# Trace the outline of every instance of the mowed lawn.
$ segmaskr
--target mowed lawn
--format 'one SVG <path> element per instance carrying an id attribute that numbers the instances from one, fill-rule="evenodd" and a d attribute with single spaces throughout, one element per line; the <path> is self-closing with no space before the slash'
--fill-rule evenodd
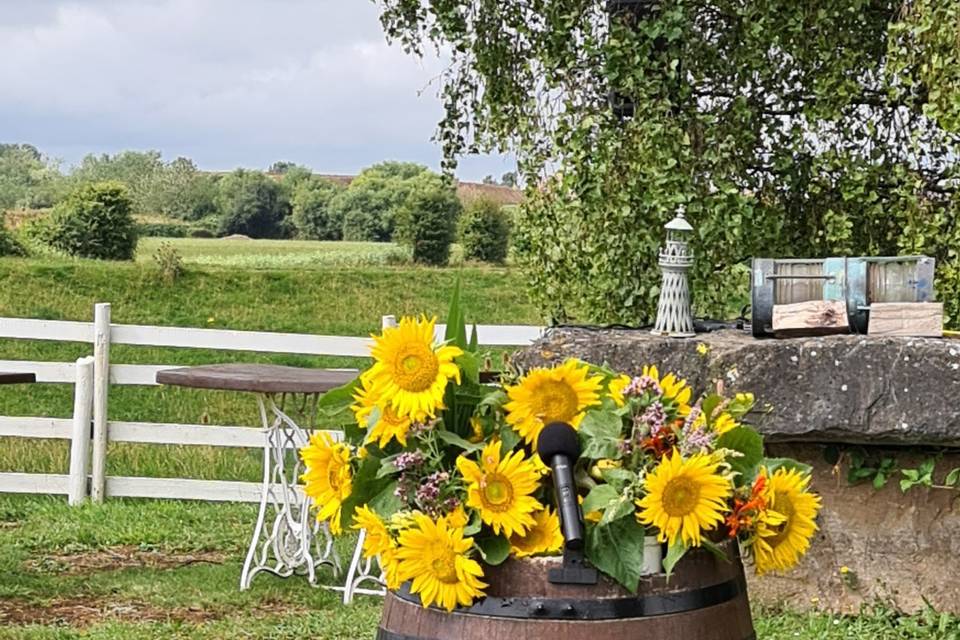
<path id="1" fill-rule="evenodd" d="M 0 639 L 10 639 L 299 638 L 332 639 L 373 638 L 379 613 L 378 599 L 362 597 L 351 607 L 342 606 L 336 593 L 309 587 L 304 580 L 258 576 L 249 592 L 237 591 L 243 555 L 256 513 L 253 505 L 114 499 L 105 504 L 68 508 L 62 498 L 0 495 Z M 173 240 L 188 267 L 183 278 L 170 286 L 162 283 L 150 256 L 160 241 L 145 239 L 136 264 L 106 264 L 87 261 L 0 259 L 0 316 L 90 320 L 94 302 L 112 302 L 114 322 L 361 336 L 378 329 L 381 315 L 424 313 L 443 317 L 453 283 L 460 277 L 470 319 L 480 323 L 541 323 L 525 292 L 521 275 L 513 269 L 467 266 L 439 270 L 393 265 L 384 256 L 398 248 L 388 245 L 263 241 Z M 878 607 L 854 618 L 757 610 L 758 639 L 960 639 L 958 620 L 933 613 L 905 617 Z M 249 396 L 155 388 L 112 388 L 111 419 L 255 425 L 256 415 Z M 260 473 L 260 453 L 206 448 L 111 444 L 109 474 L 257 480 Z M 189 364 L 234 361 L 272 362 L 305 366 L 364 366 L 364 359 L 324 358 L 116 346 L 112 352 L 113 362 Z M 70 415 L 72 390 L 59 384 L 0 388 L 0 415 Z M 0 471 L 65 472 L 67 465 L 66 444 L 0 438 Z M 90 352 L 90 345 L 0 340 L 0 359 L 71 361 Z M 337 544 L 346 553 L 352 541 L 348 536 Z"/>

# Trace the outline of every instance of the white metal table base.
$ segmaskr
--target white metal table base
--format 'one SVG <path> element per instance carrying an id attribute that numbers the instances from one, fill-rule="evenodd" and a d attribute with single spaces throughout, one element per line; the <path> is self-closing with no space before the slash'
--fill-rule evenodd
<path id="1" fill-rule="evenodd" d="M 380 567 L 379 557 L 376 558 L 377 562 L 378 573 L 373 573 L 373 558 L 362 559 L 362 549 L 366 535 L 366 531 L 361 529 L 343 588 L 343 604 L 350 604 L 355 594 L 382 596 L 386 594 L 384 573 Z M 368 581 L 380 586 L 376 588 L 362 588 L 358 585 Z M 341 590 L 340 586 L 334 590 Z"/>
<path id="2" fill-rule="evenodd" d="M 261 572 L 267 572 L 280 577 L 305 574 L 310 584 L 318 585 L 317 568 L 325 564 L 331 566 L 337 578 L 342 571 L 327 524 L 318 524 L 311 512 L 311 500 L 298 485 L 299 477 L 304 471 L 298 450 L 309 442 L 309 432 L 298 425 L 277 403 L 274 394 L 261 393 L 256 396 L 265 435 L 263 485 L 257 521 L 241 574 L 240 590 L 248 589 L 254 576 Z M 317 398 L 316 394 L 310 394 L 304 398 L 304 414 L 312 421 Z"/>

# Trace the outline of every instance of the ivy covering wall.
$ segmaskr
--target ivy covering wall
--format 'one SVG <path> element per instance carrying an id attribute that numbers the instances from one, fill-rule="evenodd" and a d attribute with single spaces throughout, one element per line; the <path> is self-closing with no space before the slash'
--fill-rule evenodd
<path id="1" fill-rule="evenodd" d="M 659 2 L 611 0 L 379 0 L 386 34 L 415 56 L 435 49 L 452 58 L 440 81 L 446 114 L 437 131 L 450 169 L 461 154 L 485 150 L 514 150 L 529 192 L 517 228 L 517 252 L 546 316 L 559 320 L 646 323 L 655 311 L 659 282 L 656 254 L 664 224 L 683 203 L 695 228 L 694 298 L 697 314 L 731 318 L 748 299 L 749 257 L 927 254 L 938 258 L 938 291 L 955 326 L 960 315 L 960 228 L 958 224 L 958 146 L 960 134 L 960 0 L 663 0 Z"/>

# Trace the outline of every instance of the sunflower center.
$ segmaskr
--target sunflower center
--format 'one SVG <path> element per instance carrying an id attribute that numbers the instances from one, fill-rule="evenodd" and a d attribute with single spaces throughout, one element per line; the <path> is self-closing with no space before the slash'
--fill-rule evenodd
<path id="1" fill-rule="evenodd" d="M 398 416 L 396 412 L 391 405 L 388 405 L 383 408 L 381 415 L 381 420 L 388 425 L 396 427 L 402 424 L 405 419 Z"/>
<path id="2" fill-rule="evenodd" d="M 578 398 L 575 390 L 566 381 L 548 380 L 541 384 L 533 400 L 535 413 L 545 423 L 556 421 L 568 421 L 577 415 L 578 409 Z"/>
<path id="3" fill-rule="evenodd" d="M 689 478 L 680 476 L 670 480 L 666 485 L 663 491 L 662 503 L 664 511 L 671 517 L 681 517 L 689 515 L 694 512 L 699 501 L 700 491 L 698 484 Z"/>
<path id="4" fill-rule="evenodd" d="M 772 547 L 777 547 L 788 536 L 791 522 L 796 511 L 792 502 L 787 494 L 776 492 L 774 498 L 774 510 L 786 518 L 784 522 L 775 528 L 778 532 L 774 535 L 766 538 L 767 543 Z"/>
<path id="5" fill-rule="evenodd" d="M 486 476 L 480 487 L 483 501 L 486 509 L 496 512 L 501 512 L 509 510 L 513 501 L 513 488 L 509 479 L 502 475 L 497 473 L 491 473 Z"/>
<path id="6" fill-rule="evenodd" d="M 442 548 L 436 550 L 430 564 L 431 569 L 438 581 L 447 584 L 455 584 L 459 582 L 456 570 L 456 557 L 452 550 L 448 548 Z"/>
<path id="7" fill-rule="evenodd" d="M 427 345 L 420 343 L 411 343 L 401 348 L 395 361 L 394 370 L 394 377 L 397 384 L 402 390 L 413 392 L 421 392 L 429 389 L 435 380 L 439 371 L 439 363 L 435 354 Z"/>

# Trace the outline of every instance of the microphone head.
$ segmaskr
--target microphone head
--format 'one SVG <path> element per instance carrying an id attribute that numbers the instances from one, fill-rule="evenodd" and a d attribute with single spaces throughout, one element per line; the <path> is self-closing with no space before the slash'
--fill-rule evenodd
<path id="1" fill-rule="evenodd" d="M 548 467 L 551 463 L 555 455 L 565 455 L 572 463 L 580 456 L 580 445 L 576 430 L 568 424 L 563 422 L 554 422 L 547 425 L 540 433 L 537 443 L 537 451 L 540 458 Z"/>

